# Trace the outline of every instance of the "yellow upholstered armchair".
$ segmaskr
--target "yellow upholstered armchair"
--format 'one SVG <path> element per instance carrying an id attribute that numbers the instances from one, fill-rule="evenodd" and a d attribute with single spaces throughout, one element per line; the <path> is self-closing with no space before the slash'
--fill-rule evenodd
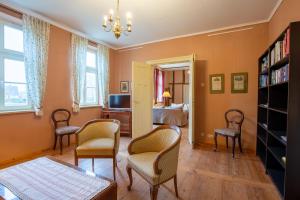
<path id="1" fill-rule="evenodd" d="M 120 133 L 120 123 L 118 120 L 108 119 L 96 119 L 98 120 L 93 120 L 86 123 L 76 134 L 76 138 L 75 161 L 75 165 L 78 166 L 78 158 L 92 158 L 92 166 L 94 171 L 94 158 L 113 158 L 113 175 L 115 181 L 116 154 L 117 155 L 119 149 Z"/>
<path id="2" fill-rule="evenodd" d="M 151 199 L 154 200 L 158 197 L 157 196 L 159 185 L 170 180 L 170 179 L 174 179 L 174 184 L 176 196 L 178 197 L 177 182 L 177 170 L 178 162 L 179 150 L 181 135 L 181 130 L 175 126 L 171 126 L 166 125 L 158 127 L 149 133 L 141 137 L 135 139 L 129 144 L 128 149 L 129 155 L 127 161 L 127 172 L 129 177 L 130 183 L 128 187 L 129 192 L 131 190 L 132 182 L 132 169 L 145 179 L 150 185 L 150 189 Z"/>

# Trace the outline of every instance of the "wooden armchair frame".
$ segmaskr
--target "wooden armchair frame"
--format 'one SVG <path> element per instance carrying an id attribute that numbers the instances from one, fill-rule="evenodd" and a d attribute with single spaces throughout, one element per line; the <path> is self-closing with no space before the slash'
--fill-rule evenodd
<path id="1" fill-rule="evenodd" d="M 95 119 L 97 120 L 92 120 L 86 123 L 81 129 L 76 132 L 76 145 L 74 153 L 75 157 L 75 165 L 78 166 L 78 159 L 83 158 L 92 158 L 92 168 L 94 172 L 94 159 L 97 158 L 112 158 L 113 162 L 113 174 L 114 180 L 116 180 L 115 169 L 116 166 L 117 168 L 116 156 L 118 152 L 115 151 L 117 143 L 117 135 L 120 131 L 120 123 L 118 120 L 110 119 Z M 77 155 L 77 151 L 76 150 L 79 145 L 79 134 L 84 130 L 90 125 L 95 123 L 99 123 L 100 122 L 110 122 L 115 123 L 118 125 L 118 129 L 113 133 L 114 135 L 114 141 L 113 154 L 111 155 Z"/>
<path id="2" fill-rule="evenodd" d="M 157 128 L 156 128 L 149 133 L 145 135 L 132 140 L 128 147 L 128 151 L 129 155 L 137 154 L 140 153 L 144 153 L 142 152 L 134 152 L 132 149 L 135 143 L 138 141 L 146 140 L 148 137 L 156 133 L 157 131 L 165 129 L 171 129 L 175 130 L 178 134 L 179 135 L 175 142 L 170 146 L 167 148 L 162 150 L 157 156 L 153 164 L 153 167 L 155 174 L 160 175 L 162 174 L 163 170 L 159 168 L 159 164 L 160 160 L 178 145 L 180 145 L 181 136 L 182 134 L 181 130 L 177 126 L 163 125 Z M 168 179 L 155 185 L 148 181 L 144 175 L 135 170 L 134 170 L 150 184 L 150 190 L 151 198 L 152 200 L 156 200 L 158 192 L 159 186 L 164 183 L 172 179 L 174 179 L 174 185 L 175 189 L 176 197 L 178 197 L 177 178 L 177 174 L 176 174 Z M 128 174 L 130 183 L 127 188 L 129 192 L 130 191 L 132 186 L 133 181 L 132 176 L 132 169 L 127 163 L 127 165 L 126 169 Z"/>

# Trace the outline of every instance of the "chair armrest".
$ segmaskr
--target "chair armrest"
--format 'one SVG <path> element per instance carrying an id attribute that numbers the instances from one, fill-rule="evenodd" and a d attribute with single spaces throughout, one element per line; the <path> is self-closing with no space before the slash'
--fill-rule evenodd
<path id="1" fill-rule="evenodd" d="M 173 145 L 161 152 L 159 154 L 156 159 L 154 163 L 154 172 L 162 177 L 166 177 L 170 178 L 176 174 L 178 163 L 179 154 L 180 140 L 180 136 L 175 143 Z"/>

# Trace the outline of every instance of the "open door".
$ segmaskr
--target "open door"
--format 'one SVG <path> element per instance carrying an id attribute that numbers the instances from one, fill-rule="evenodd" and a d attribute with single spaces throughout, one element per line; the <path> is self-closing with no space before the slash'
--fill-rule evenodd
<path id="1" fill-rule="evenodd" d="M 179 63 L 184 63 L 189 62 L 190 64 L 190 78 L 189 83 L 190 81 L 189 88 L 189 122 L 188 139 L 189 143 L 193 145 L 194 148 L 195 140 L 195 64 L 196 56 L 197 55 L 193 54 L 191 55 L 178 57 L 168 58 L 164 59 L 147 61 L 147 64 L 154 65 L 164 64 Z M 153 79 L 151 85 L 154 86 Z M 153 68 L 150 69 L 153 70 Z M 148 99 L 148 94 L 147 97 Z"/>
<path id="2" fill-rule="evenodd" d="M 189 93 L 189 107 L 190 105 L 189 112 L 189 132 L 188 137 L 189 143 L 193 145 L 194 147 L 195 141 L 195 120 L 195 82 L 195 55 L 193 55 L 193 60 L 191 61 L 190 68 Z"/>
<path id="3" fill-rule="evenodd" d="M 153 128 L 152 107 L 153 105 L 153 66 L 143 63 L 133 62 L 132 65 L 132 137 L 135 138 L 143 135 L 151 131 Z"/>

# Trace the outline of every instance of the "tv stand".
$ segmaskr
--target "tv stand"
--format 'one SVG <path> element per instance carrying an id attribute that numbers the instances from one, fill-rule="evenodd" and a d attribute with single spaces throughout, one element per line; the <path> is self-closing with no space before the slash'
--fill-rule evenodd
<path id="1" fill-rule="evenodd" d="M 131 109 L 114 109 L 102 108 L 101 114 L 101 118 L 108 119 L 116 119 L 120 121 L 120 132 L 121 136 L 133 137 L 132 136 L 132 114 Z"/>

